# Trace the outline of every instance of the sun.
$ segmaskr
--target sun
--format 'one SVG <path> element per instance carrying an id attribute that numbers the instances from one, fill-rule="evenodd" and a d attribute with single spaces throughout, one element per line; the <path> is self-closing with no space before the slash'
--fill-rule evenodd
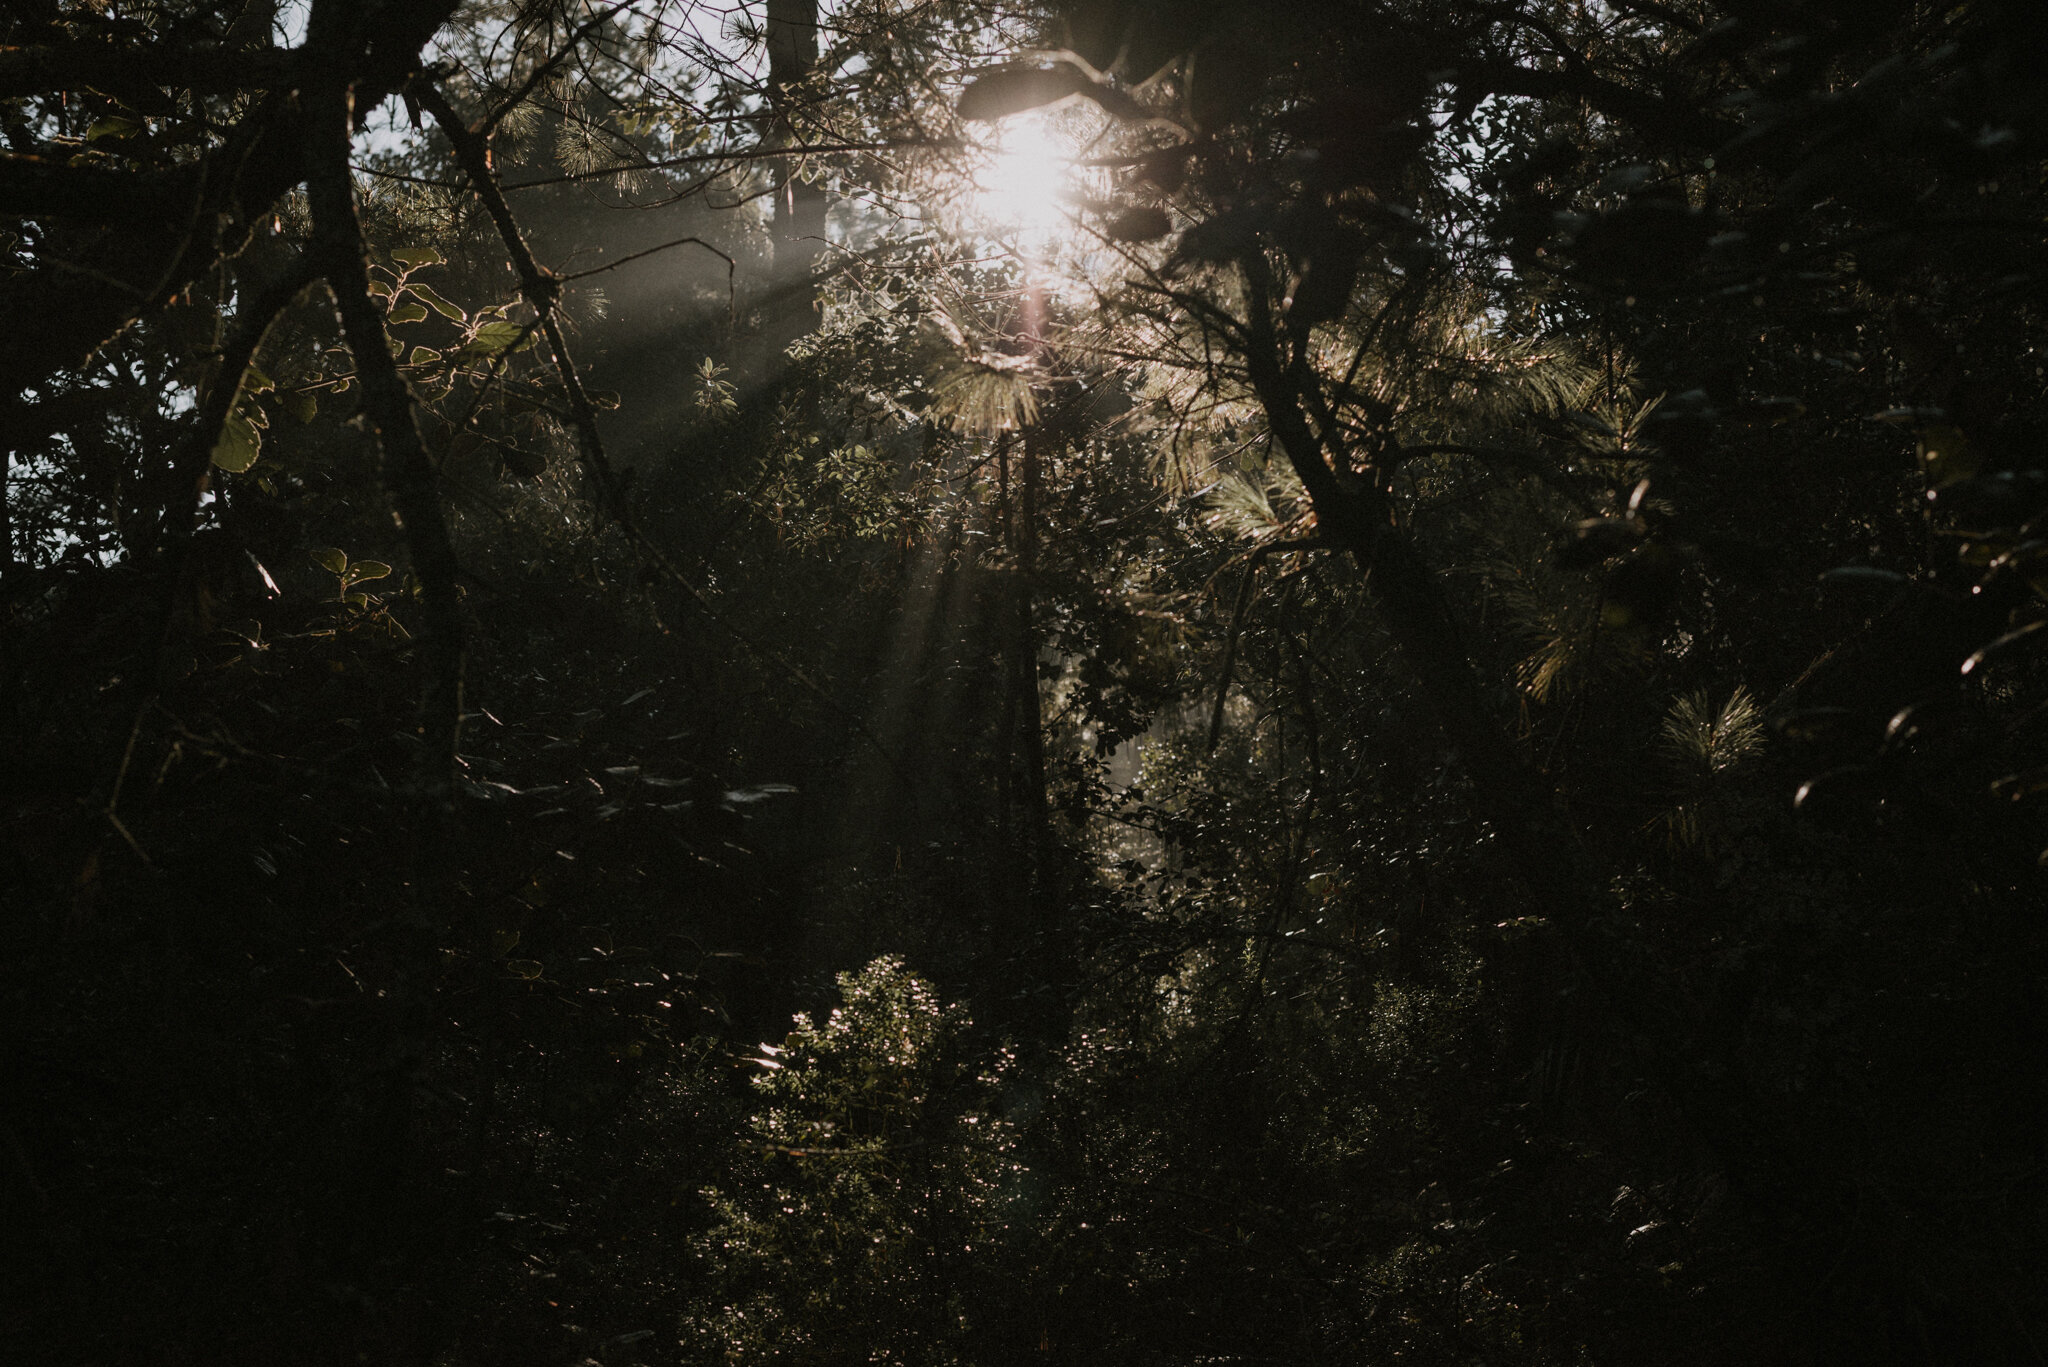
<path id="1" fill-rule="evenodd" d="M 1063 197 L 1069 188 L 1070 158 L 1062 151 L 1043 114 L 1033 113 L 1005 119 L 988 151 L 988 160 L 972 174 L 966 200 L 971 215 L 992 230 L 1016 237 L 1020 244 L 1043 247 L 1068 216 Z"/>

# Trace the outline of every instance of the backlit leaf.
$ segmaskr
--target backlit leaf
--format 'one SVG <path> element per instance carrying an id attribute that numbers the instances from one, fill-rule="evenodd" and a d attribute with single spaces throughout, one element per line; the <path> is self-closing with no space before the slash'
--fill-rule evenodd
<path id="1" fill-rule="evenodd" d="M 249 469 L 257 461 L 261 448 L 261 431 L 246 409 L 237 406 L 225 421 L 210 458 L 214 466 L 230 473 L 240 473 Z"/>
<path id="2" fill-rule="evenodd" d="M 510 350 L 521 351 L 533 345 L 536 336 L 521 325 L 507 321 L 494 321 L 479 326 L 462 348 L 466 352 L 478 355 L 493 356 Z"/>
<path id="3" fill-rule="evenodd" d="M 412 282 L 407 287 L 410 293 L 450 320 L 460 323 L 466 320 L 466 314 L 461 308 L 422 283 Z"/>
<path id="4" fill-rule="evenodd" d="M 86 130 L 85 141 L 92 142 L 104 139 L 119 139 L 132 136 L 144 129 L 143 123 L 138 119 L 117 115 L 108 115 L 97 120 Z"/>
<path id="5" fill-rule="evenodd" d="M 394 249 L 391 253 L 392 259 L 408 271 L 431 265 L 443 264 L 446 258 L 436 248 L 416 246 Z"/>

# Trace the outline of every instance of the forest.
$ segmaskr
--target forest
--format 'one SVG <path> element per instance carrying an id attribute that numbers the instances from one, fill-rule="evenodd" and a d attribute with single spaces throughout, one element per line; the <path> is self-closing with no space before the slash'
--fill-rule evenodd
<path id="1" fill-rule="evenodd" d="M 0 64 L 0 1356 L 21 1363 L 557 1367 L 1374 1365 L 2048 1364 L 2048 5 L 1998 0 L 3 0 Z"/>

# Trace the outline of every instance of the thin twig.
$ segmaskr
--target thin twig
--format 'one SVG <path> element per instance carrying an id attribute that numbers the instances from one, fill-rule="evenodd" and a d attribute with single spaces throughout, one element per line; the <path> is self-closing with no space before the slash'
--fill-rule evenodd
<path id="1" fill-rule="evenodd" d="M 677 247 L 694 244 L 722 259 L 728 267 L 728 289 L 729 297 L 728 318 L 729 324 L 736 316 L 736 263 L 733 257 L 699 237 L 690 236 L 663 243 L 628 255 L 610 263 L 556 278 L 559 283 L 568 283 L 616 269 L 637 260 Z"/>
<path id="2" fill-rule="evenodd" d="M 632 5 L 633 0 L 622 0 L 579 26 L 547 60 L 536 67 L 518 89 L 501 100 L 473 127 L 472 131 L 487 137 L 544 81 L 575 51 L 580 48 L 584 39 Z"/>

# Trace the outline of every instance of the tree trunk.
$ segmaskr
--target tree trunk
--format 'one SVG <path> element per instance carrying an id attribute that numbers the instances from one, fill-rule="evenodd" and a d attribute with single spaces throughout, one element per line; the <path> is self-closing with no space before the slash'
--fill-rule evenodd
<path id="1" fill-rule="evenodd" d="M 1037 504 L 1043 431 L 1035 427 L 1025 429 L 1021 507 L 1017 543 L 1016 645 L 1017 681 L 1024 766 L 1024 802 L 1033 884 L 1045 878 L 1049 848 L 1049 821 L 1038 639 L 1035 622 L 1035 587 L 1037 563 Z"/>
<path id="2" fill-rule="evenodd" d="M 1588 874 L 1577 834 L 1559 818 L 1551 789 L 1518 750 L 1481 689 L 1453 609 L 1414 544 L 1393 525 L 1389 498 L 1375 485 L 1356 487 L 1338 477 L 1303 409 L 1302 378 L 1282 364 L 1285 344 L 1272 319 L 1263 260 L 1246 262 L 1250 324 L 1245 351 L 1248 374 L 1279 445 L 1311 497 L 1321 536 L 1351 552 L 1365 572 L 1368 592 L 1383 621 L 1421 683 L 1428 705 L 1473 781 L 1478 811 L 1492 826 L 1547 915 L 1566 929 L 1593 907 L 1598 888 Z"/>
<path id="3" fill-rule="evenodd" d="M 828 196 L 821 185 L 803 178 L 803 156 L 787 152 L 773 161 L 772 282 L 765 309 L 765 329 L 773 351 L 778 353 L 816 326 L 812 279 L 824 251 Z M 806 140 L 802 114 L 811 97 L 805 87 L 819 60 L 817 0 L 766 0 L 766 41 L 769 59 L 770 148 L 785 149 L 801 146 Z"/>

